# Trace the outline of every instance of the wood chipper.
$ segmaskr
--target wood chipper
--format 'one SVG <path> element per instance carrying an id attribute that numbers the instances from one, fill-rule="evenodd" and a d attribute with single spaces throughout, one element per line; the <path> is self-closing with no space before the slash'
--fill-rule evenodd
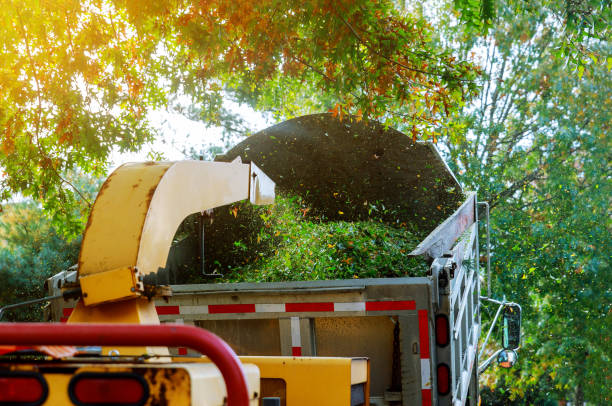
<path id="1" fill-rule="evenodd" d="M 0 345 L 18 345 L 0 357 L 0 404 L 33 405 L 190 405 L 419 405 L 478 405 L 478 340 L 481 333 L 477 194 L 465 192 L 458 207 L 430 207 L 426 187 L 414 182 L 430 172 L 445 180 L 434 193 L 443 193 L 450 185 L 456 192 L 462 189 L 431 143 L 413 143 L 408 152 L 417 164 L 401 174 L 412 179 L 412 201 L 426 201 L 425 211 L 414 215 L 427 221 L 425 213 L 449 212 L 408 255 L 422 256 L 430 273 L 413 277 L 251 283 L 167 284 L 173 235 L 185 217 L 248 198 L 254 205 L 274 202 L 275 182 L 242 153 L 227 162 L 196 161 L 125 164 L 112 173 L 101 188 L 87 223 L 76 270 L 61 272 L 48 280 L 48 289 L 54 297 L 49 318 L 66 324 L 1 324 Z M 275 140 L 286 136 L 296 140 L 303 131 L 329 137 L 338 127 L 338 121 L 327 116 L 311 116 L 272 127 L 265 135 Z M 520 307 L 500 301 L 506 332 L 504 348 L 493 356 L 514 354 L 520 334 Z"/>

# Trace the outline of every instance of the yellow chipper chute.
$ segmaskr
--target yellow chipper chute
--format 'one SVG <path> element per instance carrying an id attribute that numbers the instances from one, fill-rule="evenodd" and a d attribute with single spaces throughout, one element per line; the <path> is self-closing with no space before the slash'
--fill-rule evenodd
<path id="1" fill-rule="evenodd" d="M 81 290 L 81 298 L 67 322 L 160 324 L 152 298 L 156 296 L 169 296 L 171 292 L 164 282 L 167 278 L 166 263 L 172 240 L 177 228 L 186 216 L 249 198 L 253 204 L 270 204 L 274 202 L 274 183 L 253 164 L 244 164 L 239 160 L 229 163 L 195 161 L 130 163 L 122 165 L 110 175 L 103 185 L 93 206 L 83 238 L 79 258 L 77 283 Z M 131 348 L 122 350 L 127 354 L 157 353 L 167 355 L 167 351 L 158 349 Z M 73 289 L 74 286 L 66 285 L 64 289 Z"/>
<path id="2" fill-rule="evenodd" d="M 160 324 L 152 298 L 171 295 L 166 266 L 172 239 L 179 225 L 188 215 L 247 199 L 256 204 L 270 204 L 274 202 L 274 182 L 252 163 L 244 164 L 239 158 L 229 163 L 196 161 L 131 163 L 123 165 L 113 172 L 102 186 L 91 212 L 83 238 L 79 259 L 77 281 L 62 288 L 67 291 L 80 291 L 80 297 L 67 323 L 103 323 Z M 252 405 L 368 405 L 369 365 L 366 359 L 289 357 L 243 357 L 242 359 Z M 227 400 L 222 375 L 204 358 L 170 357 L 167 347 L 137 347 L 102 347 L 102 355 L 112 355 L 114 363 L 96 362 L 93 366 L 82 362 L 69 368 L 82 376 L 111 373 L 132 373 L 144 377 L 149 389 L 147 405 L 164 404 L 221 405 Z M 49 396 L 44 405 L 70 404 L 69 395 L 73 378 L 60 370 L 43 374 L 49 385 Z M 145 353 L 149 362 L 136 362 Z M 355 397 L 355 387 L 361 387 L 361 396 Z M 128 357 L 124 363 L 116 363 L 124 356 Z"/>

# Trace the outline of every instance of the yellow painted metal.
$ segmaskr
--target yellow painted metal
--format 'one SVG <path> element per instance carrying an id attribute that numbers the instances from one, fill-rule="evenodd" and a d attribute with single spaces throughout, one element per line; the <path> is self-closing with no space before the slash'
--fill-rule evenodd
<path id="1" fill-rule="evenodd" d="M 121 323 L 144 324 L 159 324 L 159 319 L 156 312 L 154 302 L 143 298 L 120 302 L 106 303 L 95 306 L 86 306 L 79 300 L 76 305 L 67 322 L 70 323 Z M 103 354 L 107 354 L 113 350 L 117 350 L 120 355 L 138 355 L 147 354 L 164 356 L 169 354 L 168 349 L 164 347 L 103 347 Z"/>
<path id="2" fill-rule="evenodd" d="M 150 395 L 145 405 L 150 406 L 164 405 L 183 406 L 195 405 L 208 406 L 222 406 L 227 395 L 222 375 L 216 367 L 209 363 L 143 364 L 112 364 L 108 365 L 77 363 L 55 364 L 53 368 L 45 368 L 42 372 L 49 388 L 47 400 L 42 405 L 47 406 L 63 406 L 72 404 L 69 395 L 68 389 L 71 378 L 80 373 L 129 373 L 134 372 L 140 376 L 146 381 L 150 391 Z M 251 399 L 250 406 L 258 406 L 260 389 L 259 382 L 259 369 L 254 365 L 243 365 Z M 14 370 L 38 371 L 39 367 L 31 364 L 11 365 Z"/>
<path id="3" fill-rule="evenodd" d="M 137 262 L 140 237 L 145 221 L 149 204 L 160 180 L 173 163 L 131 163 L 122 165 L 109 176 L 101 188 L 96 199 L 88 220 L 81 247 L 78 270 L 79 276 L 83 276 L 120 268 L 135 266 Z"/>
<path id="4" fill-rule="evenodd" d="M 139 272 L 131 266 L 103 272 L 81 276 L 80 280 L 80 284 L 82 291 L 82 295 L 85 306 L 89 306 L 103 303 L 139 297 L 144 289 L 143 283 L 138 281 Z"/>
<path id="5" fill-rule="evenodd" d="M 139 275 L 145 276 L 157 272 L 165 267 L 172 239 L 180 223 L 187 215 L 247 199 L 259 204 L 268 204 L 274 201 L 274 183 L 254 165 L 244 164 L 237 160 L 230 163 L 194 161 L 125 164 L 112 173 L 101 188 L 91 212 L 84 235 L 79 257 L 78 276 L 87 285 L 85 305 L 90 305 L 137 296 L 142 290 L 139 281 L 124 277 L 122 269 L 131 268 L 138 270 Z M 93 274 L 98 276 L 87 283 Z M 105 292 L 94 292 L 97 288 Z"/>
<path id="6" fill-rule="evenodd" d="M 351 405 L 351 385 L 364 384 L 366 406 L 369 405 L 369 361 L 364 358 L 297 357 L 258 357 L 240 356 L 242 363 L 255 364 L 259 368 L 261 379 L 281 379 L 285 381 L 286 387 L 286 406 L 309 406 L 313 405 L 324 406 Z M 267 396 L 264 392 L 261 396 Z"/>
<path id="7" fill-rule="evenodd" d="M 80 251 L 78 277 L 125 267 L 136 267 L 144 276 L 165 267 L 172 239 L 180 223 L 187 215 L 249 198 L 250 166 L 239 162 L 228 163 L 193 161 L 127 164 L 120 167 L 109 176 L 99 193 L 91 213 Z"/>

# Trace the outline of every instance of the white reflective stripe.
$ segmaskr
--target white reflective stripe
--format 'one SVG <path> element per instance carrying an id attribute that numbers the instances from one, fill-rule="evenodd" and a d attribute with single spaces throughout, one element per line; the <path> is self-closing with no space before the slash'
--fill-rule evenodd
<path id="1" fill-rule="evenodd" d="M 334 303 L 334 311 L 365 311 L 365 302 L 348 302 L 346 303 Z"/>
<path id="2" fill-rule="evenodd" d="M 180 305 L 179 308 L 179 313 L 184 315 L 201 314 L 207 314 L 209 313 L 208 309 L 208 305 L 190 306 L 184 305 Z"/>
<path id="3" fill-rule="evenodd" d="M 431 389 L 431 376 L 430 359 L 428 358 L 423 358 L 425 359 L 421 359 L 421 388 L 424 389 Z"/>
<path id="4" fill-rule="evenodd" d="M 282 304 L 255 304 L 255 311 L 259 313 L 284 313 L 285 311 L 285 304 L 280 303 Z"/>
<path id="5" fill-rule="evenodd" d="M 300 321 L 299 317 L 291 317 L 291 335 L 292 347 L 301 347 L 300 326 Z"/>
<path id="6" fill-rule="evenodd" d="M 180 318 L 176 318 L 178 319 L 174 319 L 172 322 L 176 324 L 184 325 L 184 319 Z"/>

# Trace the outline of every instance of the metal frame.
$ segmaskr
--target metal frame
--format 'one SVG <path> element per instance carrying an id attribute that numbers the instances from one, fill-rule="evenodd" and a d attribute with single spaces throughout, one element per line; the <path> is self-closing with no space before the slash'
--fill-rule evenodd
<path id="1" fill-rule="evenodd" d="M 488 202 L 477 202 L 477 205 L 481 205 L 485 207 L 486 211 L 486 246 L 487 258 L 486 256 L 487 262 L 487 296 L 490 297 L 491 295 L 491 279 L 490 246 L 490 207 Z"/>
<path id="2" fill-rule="evenodd" d="M 215 335 L 205 330 L 191 326 L 175 325 L 84 324 L 11 323 L 0 323 L 0 345 L 89 345 L 93 344 L 102 345 L 139 346 L 147 345 L 152 346 L 185 346 L 196 350 L 209 357 L 212 362 L 218 367 L 225 381 L 228 406 L 249 406 L 249 394 L 246 378 L 240 361 L 233 350 L 225 342 Z"/>
<path id="3" fill-rule="evenodd" d="M 479 307 L 479 294 L 480 288 L 478 266 L 478 224 L 474 223 L 466 232 L 451 251 L 441 258 L 436 259 L 432 264 L 431 269 L 438 306 L 436 316 L 443 315 L 448 320 L 449 336 L 449 345 L 436 346 L 436 356 L 438 364 L 445 364 L 450 367 L 451 375 L 451 391 L 445 395 L 439 395 L 438 406 L 455 406 L 467 404 L 469 390 L 476 393 L 470 393 L 470 405 L 476 405 L 475 400 L 477 396 L 477 386 L 473 382 L 478 380 L 477 361 L 477 350 L 481 327 Z"/>

